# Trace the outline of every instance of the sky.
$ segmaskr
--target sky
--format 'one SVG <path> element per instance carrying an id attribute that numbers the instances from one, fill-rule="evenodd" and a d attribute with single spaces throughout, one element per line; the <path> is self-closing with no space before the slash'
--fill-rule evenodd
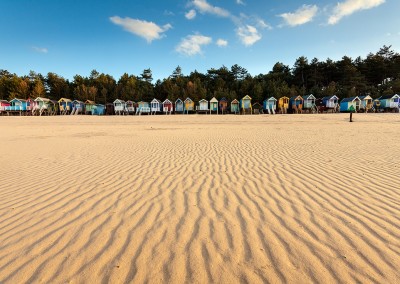
<path id="1" fill-rule="evenodd" d="M 400 53 L 400 0 L 307 0 L 144 0 L 140 1 L 130 0 L 0 0 L 0 68 L 21 76 L 29 74 L 30 70 L 46 75 L 50 71 L 70 80 L 76 75 L 89 76 L 92 69 L 111 75 L 117 80 L 125 73 L 139 76 L 147 68 L 151 68 L 154 80 L 168 78 L 178 65 L 185 76 L 196 70 L 203 73 L 212 68 L 228 67 L 237 64 L 247 69 L 251 75 L 265 74 L 272 70 L 274 64 L 279 61 L 291 68 L 298 57 L 305 56 L 310 61 L 315 57 L 322 61 L 328 59 L 339 60 L 344 56 L 365 58 L 370 52 L 375 53 L 384 45 L 391 45 L 393 50 Z"/>

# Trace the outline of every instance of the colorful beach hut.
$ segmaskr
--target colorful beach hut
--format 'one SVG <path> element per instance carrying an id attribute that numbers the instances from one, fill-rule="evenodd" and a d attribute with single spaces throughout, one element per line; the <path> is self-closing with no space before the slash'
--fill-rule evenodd
<path id="1" fill-rule="evenodd" d="M 50 99 L 41 97 L 37 97 L 34 101 L 36 102 L 33 111 L 34 114 L 39 115 L 45 114 L 49 111 L 48 110 L 50 103 Z"/>
<path id="2" fill-rule="evenodd" d="M 135 102 L 134 102 L 130 100 L 129 100 L 125 102 L 125 107 L 128 115 L 129 114 L 135 114 Z"/>
<path id="3" fill-rule="evenodd" d="M 169 99 L 165 99 L 162 104 L 162 108 L 164 113 L 167 114 L 171 114 L 173 110 L 173 104 Z"/>
<path id="4" fill-rule="evenodd" d="M 94 115 L 103 115 L 105 111 L 105 106 L 102 104 L 95 104 L 91 109 L 91 114 Z"/>
<path id="5" fill-rule="evenodd" d="M 9 106 L 10 106 L 10 102 L 9 102 L 6 100 L 0 100 L 0 112 L 6 111 L 5 110 L 5 108 Z"/>
<path id="6" fill-rule="evenodd" d="M 280 98 L 279 98 L 278 102 L 278 106 L 280 113 L 285 114 L 286 114 L 289 107 L 289 97 L 284 96 Z"/>
<path id="7" fill-rule="evenodd" d="M 337 112 L 339 107 L 339 98 L 335 95 L 331 95 L 333 96 L 326 96 L 320 99 L 317 99 L 316 102 L 318 109 L 318 111 L 322 113 L 322 112 L 331 110 L 333 112 Z"/>
<path id="8" fill-rule="evenodd" d="M 151 101 L 151 114 L 155 114 L 159 112 L 162 112 L 163 110 L 162 108 L 163 106 L 161 101 L 155 98 Z"/>
<path id="9" fill-rule="evenodd" d="M 367 95 L 362 95 L 364 96 L 359 96 L 360 100 L 361 100 L 360 107 L 360 111 L 367 113 L 367 112 L 371 112 L 373 109 L 373 100 L 371 96 Z"/>
<path id="10" fill-rule="evenodd" d="M 84 103 L 85 107 L 84 106 L 85 114 L 92 114 L 93 110 L 94 107 L 95 109 L 96 103 L 94 101 L 90 100 L 86 100 Z"/>
<path id="11" fill-rule="evenodd" d="M 356 97 L 344 98 L 340 103 L 340 112 L 355 112 L 359 111 L 360 107 L 361 101 L 357 95 Z"/>
<path id="12" fill-rule="evenodd" d="M 294 96 L 290 98 L 289 103 L 289 109 L 290 109 L 292 113 L 302 113 L 302 112 L 304 101 L 303 97 L 299 96 Z"/>
<path id="13" fill-rule="evenodd" d="M 85 103 L 79 100 L 74 100 L 72 103 L 72 108 L 73 106 L 72 110 L 71 115 L 75 115 L 82 114 L 84 113 L 85 105 Z"/>
<path id="14" fill-rule="evenodd" d="M 194 103 L 194 101 L 188 97 L 187 97 L 184 102 L 184 113 L 185 111 L 188 115 L 189 112 L 193 112 L 195 108 Z"/>
<path id="15" fill-rule="evenodd" d="M 146 114 L 151 114 L 150 105 L 150 103 L 149 102 L 141 101 L 139 101 L 136 109 L 136 113 L 137 115 Z"/>
<path id="16" fill-rule="evenodd" d="M 7 111 L 16 112 L 20 112 L 20 115 L 23 111 L 24 113 L 27 109 L 27 100 L 15 98 L 10 101 L 10 106 L 8 106 L 5 108 Z"/>
<path id="17" fill-rule="evenodd" d="M 400 107 L 399 102 L 400 104 L 400 96 L 396 94 L 394 95 L 386 95 L 379 98 L 380 104 L 380 108 L 386 110 L 398 110 Z"/>
<path id="18" fill-rule="evenodd" d="M 277 103 L 277 99 L 273 97 L 269 97 L 263 101 L 263 109 L 270 114 L 275 114 Z"/>
<path id="19" fill-rule="evenodd" d="M 183 113 L 184 111 L 184 103 L 179 97 L 175 102 L 175 113 Z"/>
<path id="20" fill-rule="evenodd" d="M 240 113 L 240 103 L 237 99 L 233 99 L 235 100 L 231 101 L 231 113 L 235 113 L 236 114 Z"/>
<path id="21" fill-rule="evenodd" d="M 219 109 L 220 113 L 224 114 L 224 113 L 228 112 L 228 101 L 224 96 L 219 102 Z"/>
<path id="22" fill-rule="evenodd" d="M 311 93 L 310 95 L 306 95 L 302 97 L 303 99 L 303 109 L 309 112 L 310 113 L 316 113 L 318 110 L 316 106 L 316 98 Z"/>
<path id="23" fill-rule="evenodd" d="M 218 101 L 214 96 L 210 101 L 210 114 L 212 113 L 216 113 L 218 114 L 219 107 L 218 105 Z"/>
<path id="24" fill-rule="evenodd" d="M 60 113 L 62 115 L 69 114 L 71 112 L 72 108 L 72 100 L 71 100 L 67 98 L 61 98 L 58 102 Z"/>
<path id="25" fill-rule="evenodd" d="M 198 106 L 196 106 L 196 112 L 199 113 L 207 113 L 209 110 L 208 104 L 209 104 L 207 100 L 203 99 L 201 99 Z"/>
<path id="26" fill-rule="evenodd" d="M 114 107 L 114 111 L 116 115 L 123 115 L 127 114 L 126 104 L 124 100 L 118 99 L 116 99 L 113 103 Z"/>
<path id="27" fill-rule="evenodd" d="M 252 106 L 251 102 L 252 98 L 248 95 L 245 95 L 240 101 L 240 107 L 242 114 L 252 114 Z"/>

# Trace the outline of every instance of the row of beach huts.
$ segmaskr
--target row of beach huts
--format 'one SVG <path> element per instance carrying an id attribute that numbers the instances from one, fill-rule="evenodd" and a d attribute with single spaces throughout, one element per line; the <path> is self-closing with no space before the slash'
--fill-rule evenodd
<path id="1" fill-rule="evenodd" d="M 117 99 L 112 103 L 100 104 L 90 100 L 82 101 L 63 98 L 57 101 L 41 97 L 34 99 L 21 99 L 15 98 L 10 101 L 0 100 L 0 114 L 5 115 L 76 115 L 80 114 L 99 115 L 121 115 L 162 114 L 185 114 L 194 113 L 217 114 L 252 114 L 301 113 L 306 112 L 311 113 L 334 112 L 368 112 L 387 111 L 398 112 L 400 109 L 400 96 L 396 94 L 383 96 L 375 100 L 368 95 L 345 98 L 339 102 L 339 98 L 334 95 L 317 99 L 312 94 L 307 96 L 282 97 L 278 99 L 271 97 L 264 100 L 262 104 L 257 102 L 252 103 L 252 98 L 247 95 L 239 100 L 235 99 L 230 102 L 225 98 L 218 100 L 214 97 L 209 101 L 205 99 L 201 99 L 197 104 L 190 98 L 186 98 L 185 100 L 179 99 L 173 102 L 167 99 L 162 102 L 158 99 L 154 99 L 150 102 L 136 102 Z"/>

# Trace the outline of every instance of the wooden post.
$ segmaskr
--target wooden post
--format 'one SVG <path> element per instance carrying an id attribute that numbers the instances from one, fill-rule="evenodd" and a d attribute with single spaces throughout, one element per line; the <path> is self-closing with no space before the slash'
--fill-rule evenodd
<path id="1" fill-rule="evenodd" d="M 354 113 L 350 112 L 350 121 L 348 122 L 353 122 L 352 119 L 352 114 Z"/>

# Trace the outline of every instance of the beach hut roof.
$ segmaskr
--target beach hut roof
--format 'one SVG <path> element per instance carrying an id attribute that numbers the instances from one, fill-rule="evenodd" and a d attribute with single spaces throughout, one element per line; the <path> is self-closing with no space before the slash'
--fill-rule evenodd
<path id="1" fill-rule="evenodd" d="M 76 103 L 83 104 L 83 102 L 79 100 L 74 100 L 73 103 L 75 104 Z"/>
<path id="2" fill-rule="evenodd" d="M 201 102 L 207 102 L 208 104 L 208 101 L 204 99 L 202 99 L 198 102 L 200 103 Z"/>
<path id="3" fill-rule="evenodd" d="M 222 99 L 221 97 L 220 103 L 221 101 L 224 102 L 228 102 L 227 98 L 223 97 Z"/>
<path id="4" fill-rule="evenodd" d="M 25 102 L 27 101 L 25 99 L 21 99 L 15 98 L 11 100 L 10 103 L 14 101 Z"/>
<path id="5" fill-rule="evenodd" d="M 242 100 L 251 100 L 252 98 L 248 95 L 247 95 L 243 97 Z"/>
<path id="6" fill-rule="evenodd" d="M 315 96 L 314 97 L 311 93 L 310 95 L 306 95 L 302 97 L 304 100 L 308 100 L 313 99 L 315 100 L 316 99 Z"/>
<path id="7" fill-rule="evenodd" d="M 62 98 L 58 100 L 59 104 L 61 102 L 68 102 L 66 103 L 71 102 L 71 100 L 67 98 Z"/>
<path id="8" fill-rule="evenodd" d="M 356 100 L 360 100 L 358 96 L 354 97 L 345 98 L 340 102 L 352 102 Z"/>
<path id="9" fill-rule="evenodd" d="M 91 105 L 95 105 L 95 102 L 91 100 L 87 100 L 86 99 L 85 104 Z"/>
<path id="10" fill-rule="evenodd" d="M 289 99 L 291 100 L 304 100 L 302 96 L 298 95 L 299 96 L 294 96 Z"/>
<path id="11" fill-rule="evenodd" d="M 337 99 L 337 100 L 340 98 L 335 95 L 331 95 L 333 96 L 326 96 L 322 98 L 322 100 L 326 100 Z"/>
<path id="12" fill-rule="evenodd" d="M 400 97 L 400 96 L 396 94 L 394 95 L 390 95 L 392 94 L 388 95 L 385 95 L 380 97 L 379 100 L 387 99 L 398 98 Z"/>
<path id="13" fill-rule="evenodd" d="M 264 100 L 265 101 L 269 101 L 274 100 L 272 101 L 277 101 L 277 99 L 273 97 L 270 97 Z"/>
<path id="14" fill-rule="evenodd" d="M 121 104 L 125 103 L 125 101 L 118 99 L 117 99 L 112 103 L 116 104 L 114 103 L 121 103 Z"/>
<path id="15" fill-rule="evenodd" d="M 372 97 L 368 95 L 363 95 L 365 96 L 359 96 L 360 99 L 363 100 L 371 99 L 372 101 Z"/>
<path id="16" fill-rule="evenodd" d="M 182 99 L 178 98 L 175 102 L 176 103 L 181 102 L 182 103 L 183 102 Z"/>
<path id="17" fill-rule="evenodd" d="M 165 99 L 163 102 L 163 104 L 172 104 L 172 103 L 169 99 Z"/>
<path id="18" fill-rule="evenodd" d="M 214 97 L 209 101 L 212 102 L 218 102 L 218 100 Z"/>
<path id="19" fill-rule="evenodd" d="M 41 97 L 37 97 L 35 100 L 35 101 L 50 102 L 50 99 Z"/>
<path id="20" fill-rule="evenodd" d="M 161 101 L 155 98 L 150 102 L 152 103 L 156 103 L 157 101 L 160 105 L 161 103 Z"/>
<path id="21" fill-rule="evenodd" d="M 0 100 L 1 103 L 10 103 L 6 100 Z"/>
<path id="22" fill-rule="evenodd" d="M 193 100 L 188 97 L 185 99 L 185 103 L 187 101 L 189 101 L 189 102 Z"/>
<path id="23" fill-rule="evenodd" d="M 230 102 L 232 103 L 238 103 L 240 102 L 236 99 L 235 99 Z"/>

